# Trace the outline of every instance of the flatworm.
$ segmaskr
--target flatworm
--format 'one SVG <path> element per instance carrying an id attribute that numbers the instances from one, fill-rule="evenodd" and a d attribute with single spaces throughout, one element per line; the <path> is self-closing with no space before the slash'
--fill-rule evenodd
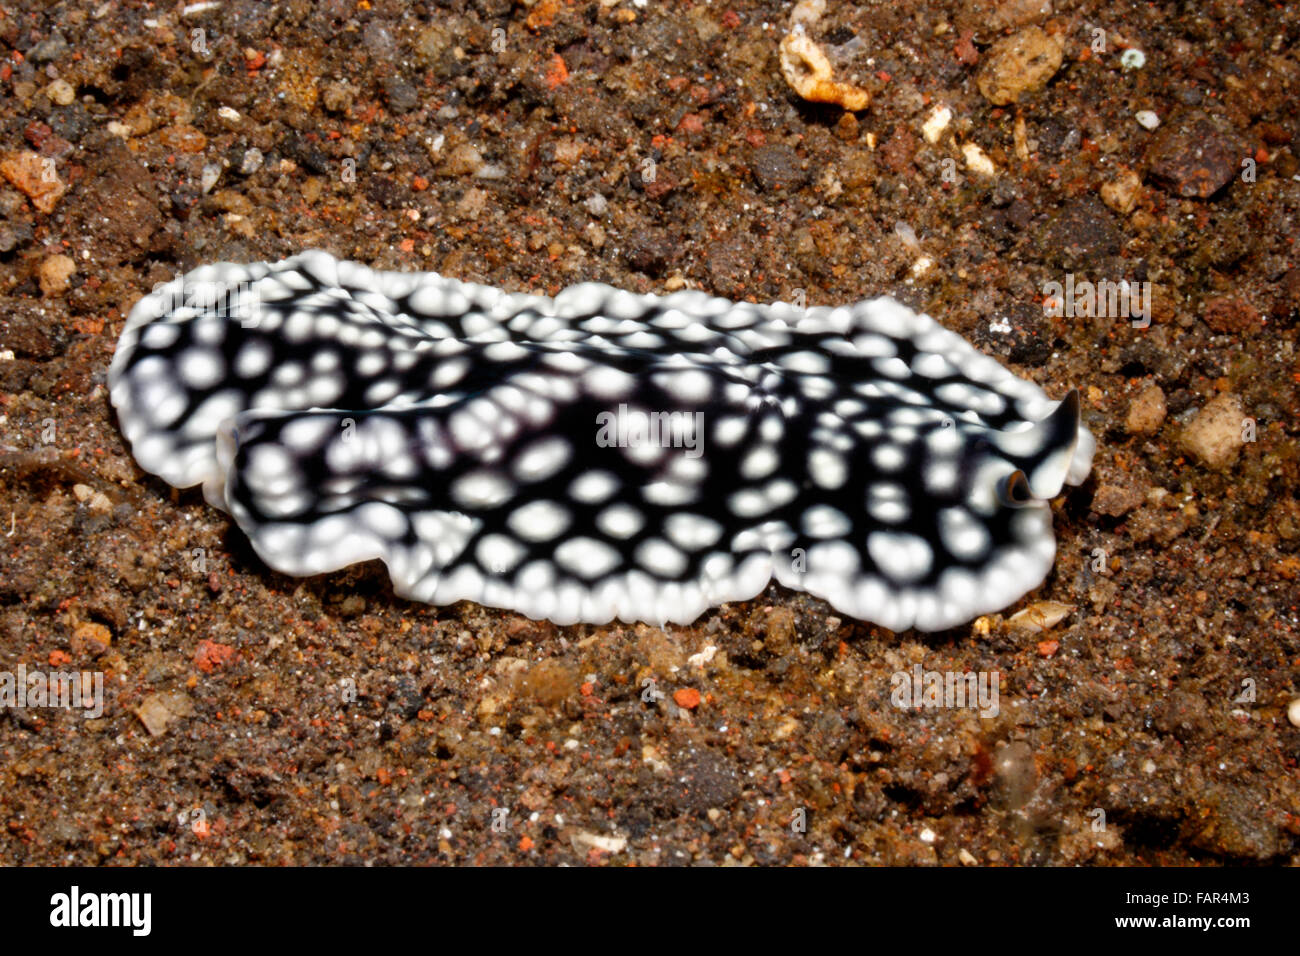
<path id="1" fill-rule="evenodd" d="M 895 629 L 940 630 L 1006 607 L 1042 582 L 1056 557 L 1049 499 L 1088 476 L 1095 447 L 1073 391 L 1059 403 L 934 321 L 886 297 L 837 308 L 737 303 L 693 290 L 647 296 L 588 282 L 550 297 L 516 293 L 427 273 L 381 272 L 310 250 L 280 263 L 204 265 L 140 300 L 128 317 L 109 371 L 110 396 L 139 465 L 180 489 L 201 484 L 208 503 L 229 512 L 268 566 L 291 575 L 313 575 L 374 558 L 385 562 L 397 595 L 440 605 L 466 599 L 563 624 L 613 620 L 687 623 L 721 602 L 753 598 L 772 580 L 820 597 L 841 612 Z"/>

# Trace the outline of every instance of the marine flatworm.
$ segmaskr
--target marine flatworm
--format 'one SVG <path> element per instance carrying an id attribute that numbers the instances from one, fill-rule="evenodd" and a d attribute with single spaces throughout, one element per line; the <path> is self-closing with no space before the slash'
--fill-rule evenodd
<path id="1" fill-rule="evenodd" d="M 890 627 L 938 630 L 1007 606 L 1043 581 L 1056 555 L 1048 499 L 1087 477 L 1096 443 L 1081 422 L 1076 392 L 1058 403 L 926 316 L 885 297 L 837 308 L 737 303 L 696 291 L 647 296 L 589 282 L 551 297 L 506 292 L 429 273 L 382 272 L 311 250 L 279 263 L 204 265 L 140 300 L 128 317 L 109 372 L 110 396 L 141 467 L 180 488 L 201 485 L 208 502 L 229 512 L 270 568 L 307 576 L 376 558 L 384 561 L 398 595 L 435 604 L 469 600 L 561 623 L 611 621 L 690 622 L 712 605 L 757 596 L 771 580 L 820 596 L 840 612 Z"/>

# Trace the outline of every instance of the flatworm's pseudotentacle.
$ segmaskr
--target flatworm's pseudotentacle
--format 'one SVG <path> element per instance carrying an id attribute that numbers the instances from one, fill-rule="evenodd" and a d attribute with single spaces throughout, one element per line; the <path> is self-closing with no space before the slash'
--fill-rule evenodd
<path id="1" fill-rule="evenodd" d="M 823 598 L 841 612 L 895 629 L 944 629 L 1005 607 L 1041 583 L 1055 559 L 1049 499 L 1089 473 L 1095 442 L 1081 423 L 1076 393 L 1057 403 L 934 321 L 884 297 L 837 308 L 737 303 L 691 290 L 660 297 L 584 283 L 549 297 L 512 293 L 427 273 L 380 272 L 312 250 L 278 263 L 205 265 L 139 301 L 130 314 L 110 368 L 109 385 L 125 436 L 142 467 L 180 488 L 201 484 L 208 502 L 229 512 L 270 567 L 307 576 L 377 557 L 386 564 L 398 595 L 439 605 L 466 599 L 561 623 L 611 621 L 690 622 L 712 605 L 755 597 L 772 579 Z"/>

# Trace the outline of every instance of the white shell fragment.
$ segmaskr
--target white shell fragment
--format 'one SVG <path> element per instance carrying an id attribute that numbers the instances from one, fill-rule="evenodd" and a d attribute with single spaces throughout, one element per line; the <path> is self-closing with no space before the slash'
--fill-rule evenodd
<path id="1" fill-rule="evenodd" d="M 385 562 L 398 595 L 435 604 L 469 600 L 564 624 L 612 620 L 689 623 L 709 607 L 758 595 L 772 579 L 823 598 L 841 612 L 895 629 L 940 630 L 1004 608 L 1041 583 L 1056 557 L 1048 500 L 1088 475 L 1096 442 L 1081 422 L 1076 392 L 1057 403 L 934 321 L 884 297 L 836 308 L 738 303 L 687 290 L 659 298 L 588 282 L 551 297 L 506 292 L 429 273 L 379 272 L 312 250 L 281 262 L 202 266 L 140 300 L 129 315 L 109 372 L 111 399 L 141 467 L 180 488 L 202 485 L 207 501 L 229 512 L 269 566 L 290 575 L 312 575 L 374 558 Z"/>

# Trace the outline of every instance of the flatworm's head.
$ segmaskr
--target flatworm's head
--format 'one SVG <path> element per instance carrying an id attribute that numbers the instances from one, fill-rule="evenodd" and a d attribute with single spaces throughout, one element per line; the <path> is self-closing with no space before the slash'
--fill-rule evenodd
<path id="1" fill-rule="evenodd" d="M 313 251 L 276 264 L 205 266 L 146 297 L 131 312 L 109 372 L 110 395 L 140 466 L 178 487 L 202 485 L 208 502 L 229 512 L 270 567 L 293 575 L 317 574 L 378 557 L 401 595 L 440 605 L 466 599 L 564 623 L 613 619 L 690 622 L 711 605 L 757 596 L 772 578 L 825 599 L 842 612 L 896 629 L 942 629 L 1007 606 L 1043 581 L 1056 555 L 1048 499 L 1087 478 L 1095 446 L 1074 393 L 1057 403 L 930 319 L 884 297 L 836 309 L 735 303 L 689 290 L 658 298 L 588 283 L 549 297 L 513 294 L 428 273 L 380 272 Z"/>

